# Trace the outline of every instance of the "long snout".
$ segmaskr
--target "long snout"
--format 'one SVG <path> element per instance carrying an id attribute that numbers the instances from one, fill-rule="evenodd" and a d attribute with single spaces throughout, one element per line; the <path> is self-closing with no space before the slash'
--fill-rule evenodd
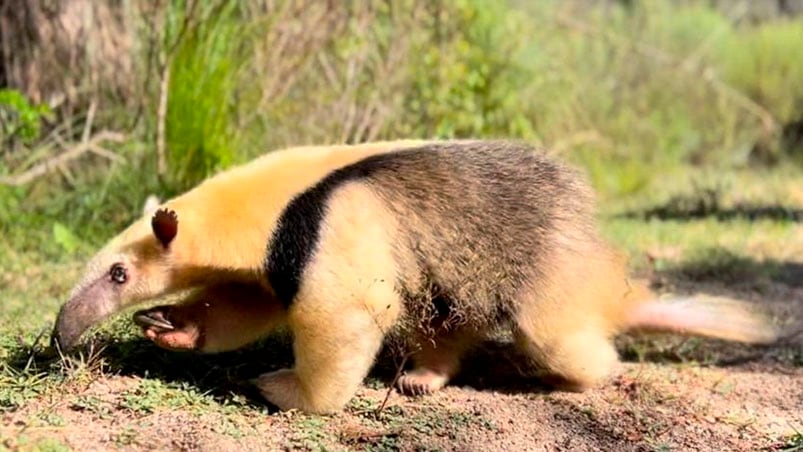
<path id="1" fill-rule="evenodd" d="M 58 348 L 63 352 L 67 352 L 73 349 L 79 342 L 82 335 L 90 328 L 103 320 L 111 314 L 115 305 L 113 290 L 104 279 L 100 279 L 76 292 L 60 309 L 51 338 L 51 345 Z"/>

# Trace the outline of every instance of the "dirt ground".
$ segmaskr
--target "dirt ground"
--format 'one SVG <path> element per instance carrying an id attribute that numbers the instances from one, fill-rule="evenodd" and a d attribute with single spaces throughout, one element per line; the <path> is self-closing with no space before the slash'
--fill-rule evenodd
<path id="1" fill-rule="evenodd" d="M 96 372 L 92 378 L 43 395 L 17 411 L 2 416 L 2 446 L 14 450 L 352 450 L 531 451 L 587 450 L 646 451 L 683 450 L 739 451 L 803 449 L 803 333 L 768 347 L 750 347 L 715 341 L 672 337 L 648 339 L 625 337 L 618 344 L 623 357 L 622 372 L 604 387 L 581 394 L 548 391 L 532 379 L 521 375 L 515 354 L 504 342 L 487 345 L 473 353 L 460 377 L 449 387 L 433 395 L 410 399 L 393 392 L 380 411 L 393 372 L 376 371 L 345 411 L 333 416 L 309 416 L 296 412 L 276 413 L 251 394 L 240 405 L 208 404 L 179 400 L 182 391 L 149 391 L 142 383 L 149 373 L 141 370 L 111 374 Z M 675 289 L 734 294 L 760 302 L 780 319 L 796 319 L 786 329 L 800 332 L 803 303 L 803 278 L 756 289 L 726 285 L 690 285 Z"/>

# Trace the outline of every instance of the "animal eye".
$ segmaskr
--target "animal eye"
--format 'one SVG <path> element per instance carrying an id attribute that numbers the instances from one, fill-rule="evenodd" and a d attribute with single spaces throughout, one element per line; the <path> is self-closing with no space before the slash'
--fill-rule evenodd
<path id="1" fill-rule="evenodd" d="M 127 272 L 125 268 L 122 264 L 116 264 L 110 269 L 110 274 L 111 280 L 119 284 L 124 284 L 127 280 Z"/>

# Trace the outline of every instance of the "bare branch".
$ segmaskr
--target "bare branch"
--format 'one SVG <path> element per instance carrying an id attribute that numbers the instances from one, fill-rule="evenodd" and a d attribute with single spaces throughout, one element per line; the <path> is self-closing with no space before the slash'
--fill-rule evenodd
<path id="1" fill-rule="evenodd" d="M 86 152 L 94 149 L 103 149 L 98 146 L 98 142 L 107 141 L 122 142 L 125 137 L 123 134 L 105 130 L 98 133 L 89 140 L 81 142 L 64 152 L 36 165 L 28 170 L 16 176 L 0 177 L 0 184 L 14 186 L 22 186 L 50 172 L 59 168 L 68 162 L 77 158 Z"/>
<path id="2" fill-rule="evenodd" d="M 88 150 L 93 153 L 97 155 L 105 158 L 111 161 L 122 163 L 126 163 L 126 159 L 108 150 L 93 143 L 89 143 Z"/>
<path id="3" fill-rule="evenodd" d="M 97 102 L 93 99 L 90 104 L 86 119 L 81 141 L 85 143 L 89 140 L 93 121 L 97 106 Z"/>
<path id="4" fill-rule="evenodd" d="M 159 101 L 157 113 L 157 140 L 156 144 L 157 156 L 157 171 L 160 176 L 166 172 L 167 166 L 165 148 L 165 138 L 166 120 L 170 74 L 170 61 L 167 61 L 163 68 L 160 82 L 159 97 Z"/>
<path id="5" fill-rule="evenodd" d="M 401 363 L 397 366 L 396 373 L 393 380 L 389 386 L 383 401 L 377 409 L 376 408 L 375 414 L 378 415 L 384 410 L 392 392 L 396 385 L 404 370 L 406 364 L 408 360 L 413 354 L 409 352 L 403 356 Z"/>

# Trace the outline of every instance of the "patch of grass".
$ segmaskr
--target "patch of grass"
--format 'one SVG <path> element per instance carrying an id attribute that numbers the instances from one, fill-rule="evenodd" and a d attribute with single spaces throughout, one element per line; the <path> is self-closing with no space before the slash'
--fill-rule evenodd
<path id="1" fill-rule="evenodd" d="M 300 414 L 294 419 L 293 425 L 295 433 L 291 440 L 293 447 L 298 448 L 303 448 L 304 450 L 321 451 L 328 450 L 328 444 L 332 443 L 333 438 L 326 428 L 326 421 L 325 417 Z"/>
<path id="2" fill-rule="evenodd" d="M 221 423 L 215 426 L 213 430 L 218 433 L 237 439 L 245 437 L 245 432 L 243 432 L 242 427 L 238 423 L 234 422 L 228 417 L 221 418 Z"/>
<path id="3" fill-rule="evenodd" d="M 124 426 L 121 430 L 117 432 L 112 435 L 112 440 L 116 445 L 121 446 L 130 446 L 136 444 L 137 434 L 136 429 L 132 426 Z"/>
<path id="4" fill-rule="evenodd" d="M 775 354 L 778 360 L 792 366 L 803 367 L 803 347 L 797 346 L 791 344 L 785 347 L 780 347 Z"/>
<path id="5" fill-rule="evenodd" d="M 44 452 L 68 452 L 74 449 L 56 438 L 35 438 L 37 439 L 30 438 L 26 435 L 21 435 L 17 440 L 15 446 L 23 450 L 34 450 Z"/>
<path id="6" fill-rule="evenodd" d="M 803 240 L 798 232 L 800 227 L 791 223 L 780 223 L 772 221 L 733 221 L 726 224 L 710 219 L 688 222 L 669 221 L 665 222 L 653 221 L 645 223 L 631 220 L 613 219 L 603 225 L 605 234 L 616 246 L 628 255 L 634 268 L 641 271 L 649 270 L 662 271 L 687 262 L 695 262 L 700 271 L 718 261 L 721 265 L 730 266 L 732 271 L 765 271 L 760 264 L 752 264 L 748 261 L 759 262 L 764 258 L 781 262 L 795 262 L 795 253 L 803 248 Z M 766 274 L 773 274 L 768 269 Z"/>
<path id="7" fill-rule="evenodd" d="M 639 362 L 678 363 L 686 365 L 700 365 L 705 366 L 718 362 L 721 357 L 718 350 L 710 346 L 710 342 L 696 337 L 685 338 L 672 335 L 660 335 L 655 334 L 647 336 L 633 336 L 627 335 L 616 338 L 617 348 L 624 360 Z"/>
<path id="8" fill-rule="evenodd" d="M 494 430 L 493 424 L 483 417 L 468 411 L 435 409 L 433 406 L 416 413 L 404 421 L 404 427 L 425 436 L 440 436 L 447 437 L 454 440 L 460 432 L 475 427 L 479 427 L 483 429 Z"/>
<path id="9" fill-rule="evenodd" d="M 210 397 L 198 392 L 197 388 L 186 383 L 166 383 L 159 380 L 143 379 L 137 387 L 126 391 L 122 394 L 119 407 L 140 414 L 149 414 L 159 409 L 191 408 L 195 410 L 203 410 L 213 403 Z"/>
<path id="10" fill-rule="evenodd" d="M 366 398 L 358 397 L 353 397 L 349 403 L 348 410 L 358 415 L 366 415 L 375 412 L 379 406 L 379 403 L 375 400 Z"/>
<path id="11" fill-rule="evenodd" d="M 245 153 L 241 150 L 236 120 L 238 105 L 234 102 L 241 83 L 240 72 L 248 63 L 244 51 L 248 41 L 247 29 L 239 16 L 239 6 L 233 2 L 207 2 L 196 9 L 196 17 L 187 17 L 182 5 L 171 11 L 176 15 L 170 23 L 173 29 L 171 34 L 177 36 L 189 20 L 194 26 L 189 27 L 176 49 L 175 58 L 172 62 L 166 122 L 167 160 L 170 169 L 169 178 L 174 186 L 186 189 L 210 174 L 228 166 Z"/>
<path id="12" fill-rule="evenodd" d="M 13 411 L 23 406 L 28 402 L 42 395 L 49 389 L 54 387 L 63 381 L 59 376 L 29 367 L 21 369 L 17 369 L 3 362 L 0 370 L 0 411 Z"/>
<path id="13" fill-rule="evenodd" d="M 681 264 L 674 266 L 670 265 L 667 271 L 677 273 L 679 277 L 695 282 L 715 280 L 730 284 L 752 280 L 756 281 L 772 279 L 774 275 L 780 277 L 780 264 L 776 262 L 760 262 L 746 256 L 740 256 L 731 251 L 718 248 L 702 248 L 690 252 Z"/>
<path id="14" fill-rule="evenodd" d="M 113 416 L 114 408 L 111 404 L 95 396 L 89 395 L 81 395 L 79 394 L 70 406 L 71 409 L 77 411 L 85 411 L 93 413 L 96 416 L 101 419 L 109 419 Z"/>

